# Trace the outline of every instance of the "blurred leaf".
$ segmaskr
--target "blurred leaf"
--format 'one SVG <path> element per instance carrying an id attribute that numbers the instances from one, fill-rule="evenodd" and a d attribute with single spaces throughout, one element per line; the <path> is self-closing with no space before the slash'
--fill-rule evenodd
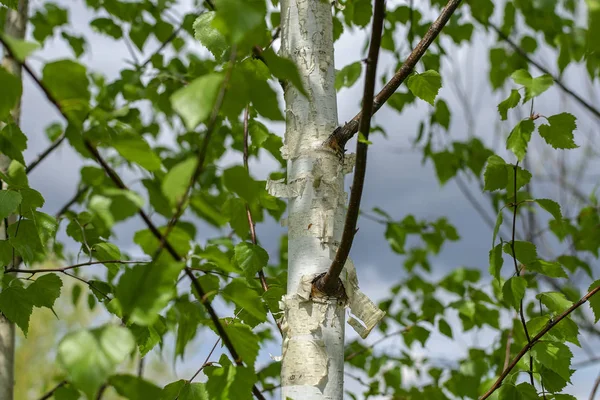
<path id="1" fill-rule="evenodd" d="M 181 116 L 188 130 L 192 130 L 200 123 L 206 121 L 213 111 L 217 98 L 219 92 L 222 86 L 224 79 L 223 73 L 214 72 L 207 74 L 195 79 L 186 86 L 173 93 L 170 98 L 172 107 Z"/>
<path id="2" fill-rule="evenodd" d="M 67 372 L 69 382 L 86 394 L 88 399 L 95 399 L 100 386 L 105 383 L 108 377 L 115 371 L 117 366 L 125 360 L 135 348 L 134 338 L 127 328 L 107 325 L 100 328 L 89 330 L 82 330 L 68 334 L 59 342 L 57 358 L 59 362 Z"/>

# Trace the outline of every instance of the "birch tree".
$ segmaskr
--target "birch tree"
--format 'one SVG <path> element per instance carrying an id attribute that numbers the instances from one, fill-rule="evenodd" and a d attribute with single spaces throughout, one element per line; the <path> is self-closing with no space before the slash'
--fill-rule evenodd
<path id="1" fill-rule="evenodd" d="M 35 345 L 26 337 L 34 307 L 62 318 L 55 301 L 62 296 L 102 313 L 102 318 L 81 329 L 57 333 L 56 364 L 38 367 L 58 370 L 36 398 L 77 399 L 339 399 L 346 398 L 459 399 L 573 399 L 578 385 L 568 386 L 598 360 L 590 349 L 598 342 L 600 221 L 596 192 L 583 184 L 587 171 L 598 165 L 597 154 L 576 149 L 586 143 L 581 132 L 600 121 L 600 111 L 565 75 L 576 76 L 591 87 L 600 75 L 599 1 L 512 2 L 431 0 L 422 4 L 375 0 L 272 0 L 206 0 L 189 9 L 175 1 L 86 0 L 89 19 L 76 17 L 70 5 L 45 1 L 28 12 L 28 3 L 0 0 L 0 42 L 6 63 L 0 70 L 0 152 L 3 156 L 0 257 L 3 266 L 0 293 L 0 400 L 10 400 L 21 369 L 12 362 L 15 325 L 21 347 Z M 475 253 L 441 209 L 431 210 L 432 219 L 414 217 L 399 197 L 397 210 L 369 209 L 362 200 L 372 143 L 387 140 L 378 133 L 407 136 L 443 190 L 455 182 L 489 230 L 490 256 L 475 260 L 476 268 L 441 266 L 447 246 L 461 246 Z M 359 229 L 367 221 L 379 226 L 403 270 L 390 278 L 389 296 L 360 289 L 365 267 L 349 258 L 354 244 L 368 240 Z M 31 182 L 59 148 L 69 149 L 70 164 L 81 163 L 80 180 L 72 195 L 39 192 Z M 45 126 L 48 146 L 35 156 L 25 153 L 27 146 L 40 141 L 36 115 L 18 116 L 24 82 L 60 119 Z M 475 50 L 488 59 L 485 88 L 466 94 L 456 75 L 464 72 L 456 57 Z M 128 55 L 115 76 L 105 76 L 95 67 L 99 36 Z M 163 356 L 166 348 L 172 349 L 180 380 L 153 379 L 143 370 L 148 358 Z M 363 57 L 341 67 L 333 64 L 340 37 L 365 38 Z M 340 121 L 338 99 L 354 86 L 360 87 L 353 119 Z M 544 164 L 562 192 L 558 203 L 542 185 L 535 166 L 542 151 Z M 401 113 L 404 122 L 422 119 L 414 133 L 402 123 L 383 124 L 377 114 L 382 109 Z M 441 339 L 447 348 L 466 347 L 446 364 L 434 358 Z M 275 222 L 288 227 L 278 246 L 264 238 Z M 493 97 L 493 116 L 473 100 L 489 91 Z M 80 281 L 86 290 L 63 290 L 63 279 Z M 273 170 L 259 179 L 258 167 L 272 159 Z M 62 205 L 50 210 L 43 199 L 59 195 Z M 69 55 L 52 53 L 57 39 L 69 48 Z M 555 69 L 537 61 L 542 54 L 551 54 Z M 486 115 L 485 129 L 475 129 L 478 112 Z M 134 251 L 122 240 L 133 227 Z M 587 378 L 591 400 L 600 385 Z M 494 123 L 501 127 L 493 142 L 489 133 Z M 454 123 L 464 117 L 467 136 Z M 559 93 L 568 105 L 556 111 Z M 485 344 L 467 339 L 475 331 Z M 284 132 L 276 133 L 276 122 L 285 123 Z M 274 345 L 281 354 L 266 354 Z M 395 339 L 396 348 L 381 345 Z M 577 162 L 565 160 L 572 152 Z"/>

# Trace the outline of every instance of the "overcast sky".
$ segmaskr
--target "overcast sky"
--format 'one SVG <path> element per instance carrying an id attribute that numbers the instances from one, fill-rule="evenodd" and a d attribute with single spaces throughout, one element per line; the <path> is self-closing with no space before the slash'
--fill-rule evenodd
<path id="1" fill-rule="evenodd" d="M 372 137 L 362 209 L 369 210 L 377 205 L 396 219 L 403 219 L 408 213 L 430 221 L 445 216 L 457 227 L 462 241 L 446 244 L 441 254 L 432 259 L 432 277 L 439 277 L 460 266 L 480 269 L 486 276 L 492 231 L 475 211 L 453 180 L 441 188 L 430 161 L 422 166 L 420 150 L 410 151 L 411 143 L 416 135 L 419 123 L 429 111 L 430 106 L 421 100 L 414 106 L 407 107 L 401 115 L 386 106 L 375 115 L 374 122 L 386 129 L 388 139 L 377 134 Z M 487 78 L 489 69 L 487 48 L 495 41 L 495 36 L 480 36 L 473 45 L 453 49 L 451 59 L 443 64 L 443 88 L 439 94 L 452 108 L 452 118 L 448 140 L 462 140 L 472 133 L 490 146 L 504 141 L 516 118 L 500 123 L 495 107 L 506 93 L 491 93 Z M 351 255 L 356 265 L 362 290 L 375 300 L 387 297 L 388 289 L 405 275 L 402 265 L 403 259 L 392 252 L 383 235 L 385 227 L 362 217 Z M 75 193 L 82 159 L 65 143 L 30 174 L 30 185 L 40 191 L 46 199 L 45 211 L 53 214 Z M 88 21 L 94 18 L 79 2 L 60 0 L 59 4 L 70 9 L 71 31 L 85 34 L 90 46 L 82 62 L 110 78 L 115 78 L 131 57 L 124 43 L 90 32 Z M 55 121 L 63 122 L 57 113 L 27 77 L 24 90 L 22 128 L 29 140 L 25 158 L 29 161 L 49 145 L 44 130 L 48 124 Z M 593 149 L 598 152 L 599 122 L 553 87 L 536 102 L 536 111 L 548 116 L 568 109 L 579 118 L 575 142 L 583 146 L 591 143 Z M 490 345 L 494 338 L 489 332 L 475 331 L 462 335 L 452 346 L 438 335 L 433 335 L 425 349 L 414 347 L 412 352 L 449 360 L 465 354 L 468 345 L 475 343 L 483 347 Z M 365 32 L 346 32 L 336 44 L 335 64 L 337 69 L 364 57 L 361 53 L 366 36 Z M 596 100 L 600 94 L 598 83 L 590 87 L 584 67 L 568 67 L 564 80 L 582 96 L 600 106 Z M 552 158 L 558 153 L 535 139 L 533 148 L 529 148 L 530 169 L 544 176 L 554 169 Z M 359 109 L 362 86 L 362 79 L 356 86 L 339 92 L 338 103 L 340 123 L 351 119 Z M 270 219 L 256 227 L 260 241 L 274 259 L 277 255 L 279 238 L 286 230 Z M 144 228 L 139 218 L 132 218 L 118 226 L 116 243 L 134 255 L 142 255 L 132 242 L 133 233 Z M 213 335 L 200 335 L 197 342 L 198 355 L 176 365 L 181 378 L 189 378 L 189 372 L 195 370 L 214 342 Z M 582 399 L 588 397 L 598 366 L 579 371 L 566 391 Z M 70 50 L 58 39 L 47 41 L 45 48 L 36 55 L 46 61 L 72 56 Z M 251 172 L 256 178 L 263 179 L 278 166 L 269 156 L 251 164 Z M 470 192 L 493 218 L 493 213 L 485 196 L 476 184 L 465 182 Z M 596 172 L 579 182 L 586 194 L 596 185 L 599 171 L 596 164 Z M 535 186 L 548 197 L 558 199 L 559 189 L 554 183 Z M 471 126 L 463 104 L 454 94 L 457 86 L 463 89 L 473 120 Z M 389 55 L 382 54 L 379 71 L 391 72 L 395 64 Z M 544 49 L 534 57 L 547 63 L 552 71 L 556 70 L 551 53 Z M 391 340 L 380 347 L 396 353 L 404 346 L 402 340 Z M 279 346 L 273 345 L 261 352 L 260 362 L 267 362 L 269 353 L 279 355 Z M 202 241 L 215 234 L 215 229 L 200 227 L 198 240 Z M 225 157 L 224 164 L 241 163 L 241 155 L 236 154 Z M 571 163 L 583 154 L 579 149 L 565 155 Z M 269 124 L 273 131 L 283 136 L 284 124 Z M 146 47 L 146 54 L 152 53 L 159 44 L 151 41 Z M 187 1 L 179 7 L 180 15 L 192 8 Z M 510 163 L 515 160 L 505 151 L 498 151 Z M 348 378 L 347 388 L 358 388 L 357 383 Z M 201 45 L 190 42 L 190 46 L 202 53 Z M 348 329 L 348 339 L 357 337 Z M 40 67 L 40 62 L 31 60 L 33 66 Z M 353 152 L 354 142 L 347 147 Z M 540 73 L 532 68 L 534 77 Z M 580 354 L 575 360 L 585 360 Z"/>

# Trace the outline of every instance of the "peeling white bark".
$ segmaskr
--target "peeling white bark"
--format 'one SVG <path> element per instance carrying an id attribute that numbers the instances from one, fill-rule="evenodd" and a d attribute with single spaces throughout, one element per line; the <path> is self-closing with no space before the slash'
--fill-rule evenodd
<path id="1" fill-rule="evenodd" d="M 284 337 L 282 360 L 282 397 L 300 400 L 334 399 L 339 400 L 343 398 L 344 346 L 344 305 L 335 300 L 310 299 L 310 282 L 315 275 L 327 271 L 336 252 L 344 224 L 346 196 L 343 189 L 344 166 L 334 152 L 322 148 L 322 144 L 337 125 L 337 107 L 334 83 L 333 28 L 330 2 L 317 0 L 281 0 L 282 42 L 281 55 L 293 60 L 299 69 L 308 99 L 290 84 L 286 90 L 286 125 L 285 144 L 281 154 L 288 160 L 287 182 L 270 182 L 270 193 L 289 199 L 288 214 L 289 243 L 288 254 L 288 279 L 287 294 L 282 301 L 284 313 L 283 323 Z"/>

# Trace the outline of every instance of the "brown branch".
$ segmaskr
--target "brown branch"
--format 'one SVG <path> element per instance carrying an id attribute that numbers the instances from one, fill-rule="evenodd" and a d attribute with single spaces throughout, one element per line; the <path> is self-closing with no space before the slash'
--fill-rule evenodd
<path id="1" fill-rule="evenodd" d="M 244 140 L 243 149 L 243 161 L 245 169 L 249 172 L 249 167 L 248 163 L 249 155 L 249 147 L 248 143 L 249 133 L 248 125 L 249 113 L 249 107 L 247 106 L 244 112 L 244 129 L 243 136 Z M 255 224 L 249 204 L 246 202 L 245 206 L 246 210 L 247 218 L 249 225 L 251 240 L 252 244 L 257 245 L 257 239 L 256 235 Z M 268 289 L 268 285 L 264 273 L 261 269 L 258 273 L 262 288 L 266 292 Z"/>
<path id="2" fill-rule="evenodd" d="M 68 382 L 65 380 L 64 380 L 59 383 L 53 388 L 41 397 L 40 396 L 39 400 L 46 400 L 52 398 L 57 390 L 62 387 L 66 385 Z"/>
<path id="3" fill-rule="evenodd" d="M 237 365 L 243 365 L 243 363 L 234 347 L 232 342 L 221 323 L 219 318 L 211 303 L 205 296 L 205 292 L 190 268 L 186 267 L 184 269 L 185 273 L 190 279 L 194 288 L 198 294 L 200 298 L 205 299 L 201 303 L 205 306 L 216 329 Z M 99 153 L 95 147 L 88 139 L 84 139 L 84 144 L 87 149 L 102 167 L 106 173 L 116 186 L 125 190 L 129 190 L 118 175 L 108 164 Z M 23 68 L 31 78 L 44 93 L 50 103 L 54 105 L 67 122 L 69 119 L 59 103 L 33 72 L 26 62 L 21 63 Z M 160 241 L 163 240 L 163 236 L 145 212 L 141 208 L 137 213 L 143 220 L 152 234 Z M 164 247 L 174 259 L 179 262 L 184 260 L 169 242 L 165 241 Z M 253 394 L 260 400 L 264 399 L 264 395 L 253 385 Z M 6 45 L 0 36 L 0 42 L 6 46 Z M 71 276 L 76 277 L 65 272 L 62 272 Z"/>
<path id="4" fill-rule="evenodd" d="M 572 97 L 585 108 L 588 110 L 598 118 L 600 118 L 600 111 L 564 84 L 562 82 L 558 77 L 552 74 L 549 70 L 533 59 L 507 35 L 503 33 L 499 27 L 490 22 L 485 23 L 474 16 L 475 19 L 483 25 L 491 27 L 497 34 L 500 39 L 501 39 L 513 48 L 513 50 L 526 60 L 530 64 L 534 66 L 543 73 L 551 76 L 555 83 L 566 93 Z"/>
<path id="5" fill-rule="evenodd" d="M 548 323 L 536 336 L 532 338 L 530 342 L 526 344 L 508 366 L 501 374 L 492 386 L 479 400 L 484 400 L 491 396 L 501 385 L 503 381 L 510 372 L 517 364 L 520 360 L 542 337 L 556 325 L 575 310 L 585 303 L 594 295 L 600 291 L 600 286 L 598 286 L 582 297 L 579 301 L 574 304 L 555 319 Z"/>
<path id="6" fill-rule="evenodd" d="M 517 194 L 518 194 L 517 188 L 518 160 L 515 166 L 514 164 L 514 192 L 513 209 L 512 232 L 512 236 L 510 244 L 516 274 L 517 278 L 521 273 L 519 268 L 516 256 L 515 247 L 516 223 L 518 208 Z M 524 300 L 520 299 L 519 313 L 520 319 L 528 344 L 531 344 L 531 340 L 526 323 L 523 308 Z M 531 385 L 534 386 L 533 367 L 533 358 L 530 354 L 530 366 L 529 373 Z"/>
<path id="7" fill-rule="evenodd" d="M 439 17 L 432 24 L 425 35 L 408 57 L 401 67 L 379 93 L 375 97 L 372 108 L 372 114 L 376 113 L 385 103 L 399 87 L 410 74 L 416 65 L 439 34 L 454 12 L 460 4 L 462 0 L 449 0 Z M 326 140 L 325 145 L 337 151 L 343 149 L 348 140 L 350 140 L 358 130 L 359 125 L 363 112 L 361 111 L 353 118 L 342 127 L 338 129 Z"/>
<path id="8" fill-rule="evenodd" d="M 37 269 L 26 269 L 10 268 L 4 271 L 7 273 L 27 273 L 33 275 L 39 273 L 60 272 L 64 272 L 73 269 L 79 268 L 85 266 L 95 265 L 102 264 L 138 264 L 149 263 L 149 261 L 120 260 L 110 260 L 106 261 L 91 261 L 68 266 L 64 267 L 57 268 Z"/>
<path id="9" fill-rule="evenodd" d="M 35 158 L 35 159 L 28 163 L 25 170 L 27 175 L 34 169 L 63 142 L 66 137 L 66 132 L 64 132 L 52 142 L 47 149 L 46 149 Z M 84 120 L 89 116 L 89 112 L 85 117 Z"/>
<path id="10" fill-rule="evenodd" d="M 89 188 L 89 186 L 85 185 L 83 185 L 83 186 L 79 188 L 72 198 L 66 203 L 59 210 L 55 215 L 56 220 L 57 219 L 59 218 L 67 212 L 69 208 L 70 208 L 79 200 L 80 196 L 84 194 Z"/>
<path id="11" fill-rule="evenodd" d="M 594 400 L 595 396 L 599 386 L 600 386 L 600 375 L 598 375 L 598 376 L 594 383 L 593 388 L 590 394 L 589 400 Z"/>
<path id="12" fill-rule="evenodd" d="M 357 143 L 355 171 L 344 228 L 340 244 L 333 261 L 327 273 L 314 284 L 322 292 L 332 295 L 338 290 L 340 283 L 339 277 L 350 251 L 355 233 L 360 207 L 361 198 L 365 179 L 370 125 L 374 107 L 373 102 L 374 91 L 376 80 L 376 72 L 382 34 L 383 24 L 385 17 L 385 0 L 375 0 L 371 40 L 368 54 L 363 98 L 362 117 L 360 121 L 360 131 L 362 136 Z"/>
<path id="13" fill-rule="evenodd" d="M 249 166 L 248 162 L 249 156 L 249 106 L 247 106 L 244 112 L 243 137 L 244 141 L 243 148 L 243 163 L 245 168 L 249 173 Z M 257 239 L 255 225 L 250 207 L 247 201 L 245 204 L 247 218 L 249 225 L 251 240 L 252 244 L 257 245 Z M 262 287 L 265 292 L 269 289 L 263 269 L 262 268 L 257 272 Z M 278 328 L 281 335 L 283 336 L 283 331 L 281 325 L 277 320 L 277 319 L 270 309 L 269 310 Z"/>

